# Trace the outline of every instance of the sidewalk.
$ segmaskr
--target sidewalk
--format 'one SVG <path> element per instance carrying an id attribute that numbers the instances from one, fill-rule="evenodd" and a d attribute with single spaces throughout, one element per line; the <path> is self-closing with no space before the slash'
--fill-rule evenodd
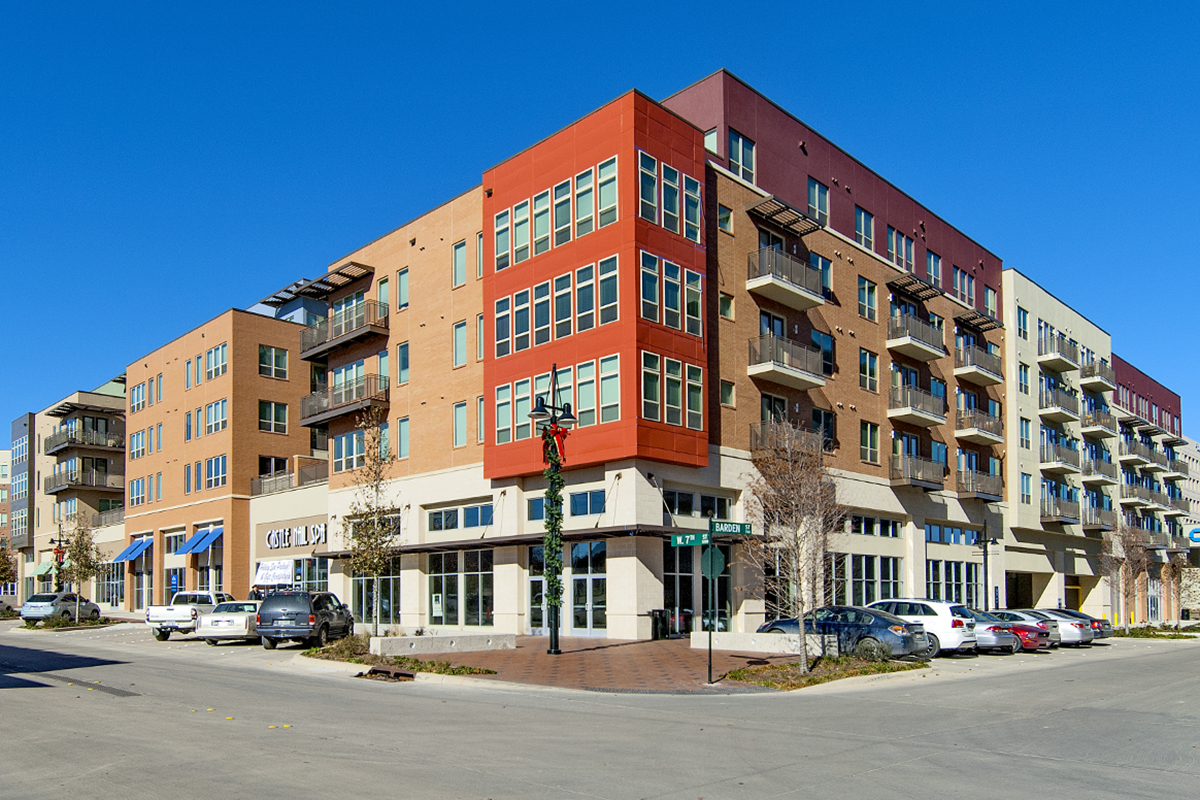
<path id="1" fill-rule="evenodd" d="M 518 636 L 516 649 L 430 655 L 424 658 L 496 670 L 496 675 L 474 677 L 510 682 L 588 690 L 637 693 L 666 692 L 726 693 L 730 691 L 770 691 L 763 688 L 720 678 L 728 671 L 742 667 L 796 661 L 795 656 L 713 651 L 713 675 L 716 687 L 707 686 L 708 670 L 708 649 L 692 649 L 688 639 L 637 641 L 585 638 L 560 638 L 561 655 L 547 655 L 548 637 Z"/>

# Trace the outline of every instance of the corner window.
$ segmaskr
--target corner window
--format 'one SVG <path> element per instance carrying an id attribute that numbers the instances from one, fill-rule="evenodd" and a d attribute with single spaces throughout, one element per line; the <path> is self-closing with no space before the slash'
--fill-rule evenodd
<path id="1" fill-rule="evenodd" d="M 723 205 L 718 204 L 718 216 L 717 220 L 719 229 L 729 233 L 733 233 L 732 209 Z"/>
<path id="2" fill-rule="evenodd" d="M 714 128 L 704 133 L 704 146 L 707 151 L 716 154 L 718 153 L 718 132 L 716 128 Z"/>
<path id="3" fill-rule="evenodd" d="M 754 183 L 755 166 L 754 142 L 750 140 L 731 128 L 729 134 L 728 162 L 730 171 L 735 175 L 751 183 Z"/>

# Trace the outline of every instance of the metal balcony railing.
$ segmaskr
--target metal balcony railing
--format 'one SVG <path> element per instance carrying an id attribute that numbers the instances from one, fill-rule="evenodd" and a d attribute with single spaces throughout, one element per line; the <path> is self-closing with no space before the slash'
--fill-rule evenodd
<path id="1" fill-rule="evenodd" d="M 44 492 L 49 493 L 71 487 L 113 489 L 123 489 L 125 485 L 125 474 L 99 471 L 94 470 L 79 470 L 68 472 L 62 472 L 48 476 L 44 480 Z"/>
<path id="2" fill-rule="evenodd" d="M 1078 398 L 1060 389 L 1053 388 L 1039 390 L 1039 409 L 1061 408 L 1075 415 L 1079 414 L 1079 402 Z"/>
<path id="3" fill-rule="evenodd" d="M 1080 452 L 1069 448 L 1063 445 L 1047 444 L 1041 445 L 1041 463 L 1064 463 L 1072 465 L 1076 467 L 1080 467 Z"/>
<path id="4" fill-rule="evenodd" d="M 310 350 L 340 337 L 370 326 L 388 328 L 388 304 L 373 300 L 366 300 L 356 304 L 310 326 L 301 332 L 301 353 Z"/>
<path id="5" fill-rule="evenodd" d="M 985 473 L 973 470 L 959 470 L 957 474 L 958 491 L 962 493 L 973 493 L 994 496 L 1002 496 L 1003 486 L 1002 476 Z"/>
<path id="6" fill-rule="evenodd" d="M 1115 434 L 1118 430 L 1117 422 L 1114 416 L 1110 413 L 1097 410 L 1085 412 L 1081 422 L 1082 427 L 1101 427 Z"/>
<path id="7" fill-rule="evenodd" d="M 1153 463 L 1164 468 L 1169 467 L 1170 461 L 1165 453 L 1159 450 L 1150 447 L 1150 458 Z"/>
<path id="8" fill-rule="evenodd" d="M 1080 363 L 1077 346 L 1064 337 L 1052 336 L 1044 336 L 1039 339 L 1039 356 L 1052 355 L 1058 355 L 1076 364 Z"/>
<path id="9" fill-rule="evenodd" d="M 946 418 L 946 405 L 945 398 L 914 386 L 900 386 L 891 388 L 889 398 L 889 410 L 912 409 L 926 414 Z"/>
<path id="10" fill-rule="evenodd" d="M 1149 492 L 1149 499 L 1156 504 L 1168 508 L 1172 506 L 1172 498 L 1164 492 L 1152 489 Z"/>
<path id="11" fill-rule="evenodd" d="M 1168 471 L 1186 476 L 1190 475 L 1189 463 L 1179 459 L 1170 459 L 1168 465 Z"/>
<path id="12" fill-rule="evenodd" d="M 772 421 L 765 421 L 751 424 L 750 429 L 750 448 L 752 452 L 772 450 L 779 451 L 796 450 L 831 449 L 831 442 L 823 437 L 821 433 L 810 430 L 800 425 L 786 422 Z"/>
<path id="13" fill-rule="evenodd" d="M 999 378 L 1003 377 L 1001 357 L 976 346 L 970 345 L 960 348 L 956 348 L 955 357 L 955 368 L 972 367 L 977 367 Z"/>
<path id="14" fill-rule="evenodd" d="M 252 478 L 251 491 L 252 496 L 263 495 L 323 482 L 328 481 L 328 462 L 317 462 L 301 467 L 297 473 L 285 470 Z"/>
<path id="15" fill-rule="evenodd" d="M 76 430 L 61 430 L 47 437 L 43 445 L 44 453 L 49 454 L 65 446 L 72 445 L 77 446 L 110 448 L 119 449 L 124 447 L 124 430 L 116 430 L 105 432 L 74 429 Z"/>
<path id="16" fill-rule="evenodd" d="M 1116 464 L 1104 460 L 1088 458 L 1082 459 L 1082 475 L 1085 477 L 1096 475 L 1104 476 L 1114 480 L 1118 480 L 1118 468 Z"/>
<path id="17" fill-rule="evenodd" d="M 753 366 L 761 364 L 775 364 L 786 369 L 796 370 L 818 376 L 823 376 L 822 351 L 815 347 L 771 334 L 749 339 L 749 364 Z"/>
<path id="18" fill-rule="evenodd" d="M 906 455 L 891 456 L 890 465 L 890 480 L 897 481 L 913 480 L 929 483 L 944 484 L 945 464 L 916 456 Z"/>
<path id="19" fill-rule="evenodd" d="M 932 324 L 911 314 L 901 314 L 889 318 L 888 331 L 888 339 L 912 338 L 934 349 L 944 350 L 944 332 Z"/>
<path id="20" fill-rule="evenodd" d="M 119 524 L 124 521 L 125 515 L 125 508 L 121 507 L 94 514 L 92 517 L 92 527 L 103 527 L 111 525 Z"/>
<path id="21" fill-rule="evenodd" d="M 1152 492 L 1149 488 L 1139 485 L 1123 484 L 1121 487 L 1120 496 L 1124 499 L 1140 499 L 1147 502 L 1152 502 Z"/>
<path id="22" fill-rule="evenodd" d="M 1147 461 L 1154 461 L 1154 454 L 1150 447 L 1141 442 L 1135 441 L 1127 441 L 1123 440 L 1120 444 L 1119 451 L 1119 456 L 1125 456 L 1140 457 Z"/>
<path id="23" fill-rule="evenodd" d="M 957 430 L 964 430 L 974 428 L 999 437 L 1003 437 L 1003 424 L 1001 419 L 991 415 L 979 408 L 962 410 L 957 411 Z"/>
<path id="24" fill-rule="evenodd" d="M 1115 528 L 1117 525 L 1117 516 L 1114 510 L 1097 507 L 1085 506 L 1082 510 L 1082 524 L 1086 527 L 1100 527 Z"/>
<path id="25" fill-rule="evenodd" d="M 1055 497 L 1043 497 L 1041 503 L 1041 518 L 1080 520 L 1080 506 L 1078 502 Z"/>
<path id="26" fill-rule="evenodd" d="M 301 402 L 301 419 L 306 419 L 369 399 L 387 401 L 389 396 L 388 380 L 378 375 L 366 375 L 356 380 L 343 382 L 330 388 L 307 395 Z"/>
<path id="27" fill-rule="evenodd" d="M 1100 362 L 1094 362 L 1082 366 L 1080 372 L 1080 380 L 1086 380 L 1092 378 L 1098 378 L 1103 380 L 1112 385 L 1116 386 L 1115 373 L 1113 369 L 1110 365 Z"/>
<path id="28" fill-rule="evenodd" d="M 824 297 L 820 270 L 803 261 L 795 258 L 780 249 L 766 247 L 749 253 L 748 280 L 772 276 L 820 299 Z"/>

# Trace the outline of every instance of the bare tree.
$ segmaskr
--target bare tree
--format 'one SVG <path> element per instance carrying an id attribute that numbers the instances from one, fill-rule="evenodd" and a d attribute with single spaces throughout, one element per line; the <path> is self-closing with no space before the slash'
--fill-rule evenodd
<path id="1" fill-rule="evenodd" d="M 1180 562 L 1181 570 L 1179 584 L 1179 600 L 1182 615 L 1182 608 L 1194 609 L 1200 606 L 1200 569 L 1189 567 L 1186 555 L 1180 554 Z"/>
<path id="2" fill-rule="evenodd" d="M 829 536 L 843 530 L 846 509 L 838 502 L 835 481 L 827 466 L 823 437 L 788 422 L 779 421 L 762 423 L 761 437 L 751 455 L 757 473 L 750 483 L 749 492 L 757 506 L 757 515 L 762 525 L 762 534 L 748 538 L 744 556 L 762 577 L 762 589 L 770 610 L 782 617 L 795 617 L 801 620 L 799 640 L 802 672 L 808 670 L 807 638 L 804 634 L 803 619 L 806 613 L 824 602 L 824 568 Z"/>
<path id="3" fill-rule="evenodd" d="M 380 579 L 389 569 L 392 559 L 399 555 L 399 516 L 394 499 L 389 495 L 387 482 L 394 455 L 386 434 L 384 411 L 372 406 L 360 415 L 356 426 L 363 450 L 362 465 L 354 471 L 355 494 L 350 506 L 345 526 L 350 552 L 349 564 L 353 572 L 372 579 L 372 635 L 377 637 L 380 618 Z"/>
<path id="4" fill-rule="evenodd" d="M 1101 565 L 1110 582 L 1119 592 L 1121 599 L 1120 615 L 1124 629 L 1129 631 L 1131 614 L 1136 604 L 1138 581 L 1148 571 L 1150 537 L 1146 531 L 1131 526 L 1120 517 L 1117 527 L 1105 535 L 1102 545 Z"/>
<path id="5" fill-rule="evenodd" d="M 1187 563 L 1186 557 L 1179 553 L 1169 553 L 1166 562 L 1162 564 L 1160 575 L 1162 581 L 1164 597 L 1169 597 L 1174 611 L 1174 620 L 1178 630 L 1181 619 L 1181 604 L 1183 599 L 1182 584 L 1182 579 Z"/>
<path id="6" fill-rule="evenodd" d="M 79 622 L 79 613 L 80 597 L 85 585 L 100 573 L 104 567 L 105 561 L 95 540 L 90 523 L 90 513 L 86 510 L 75 514 L 72 521 L 74 526 L 68 535 L 65 550 L 64 565 L 61 571 L 62 579 L 72 584 L 75 590 L 75 623 Z"/>

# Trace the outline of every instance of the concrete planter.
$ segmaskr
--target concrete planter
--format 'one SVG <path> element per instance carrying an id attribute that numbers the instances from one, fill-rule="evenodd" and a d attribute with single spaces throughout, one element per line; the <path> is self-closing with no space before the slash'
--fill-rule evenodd
<path id="1" fill-rule="evenodd" d="M 771 654 L 795 655 L 799 653 L 800 647 L 799 637 L 770 633 L 739 633 L 717 632 L 712 634 L 712 645 L 714 650 L 732 651 Z M 838 655 L 838 651 L 836 637 L 823 637 L 819 635 L 808 635 L 807 640 L 808 655 L 812 657 L 822 655 L 834 657 Z M 692 649 L 706 649 L 708 645 L 708 632 L 692 631 L 690 641 Z"/>
<path id="2" fill-rule="evenodd" d="M 441 654 L 492 650 L 515 649 L 515 634 L 496 633 L 492 634 L 468 634 L 417 636 L 371 637 L 369 649 L 373 655 L 393 656 L 427 654 Z"/>

